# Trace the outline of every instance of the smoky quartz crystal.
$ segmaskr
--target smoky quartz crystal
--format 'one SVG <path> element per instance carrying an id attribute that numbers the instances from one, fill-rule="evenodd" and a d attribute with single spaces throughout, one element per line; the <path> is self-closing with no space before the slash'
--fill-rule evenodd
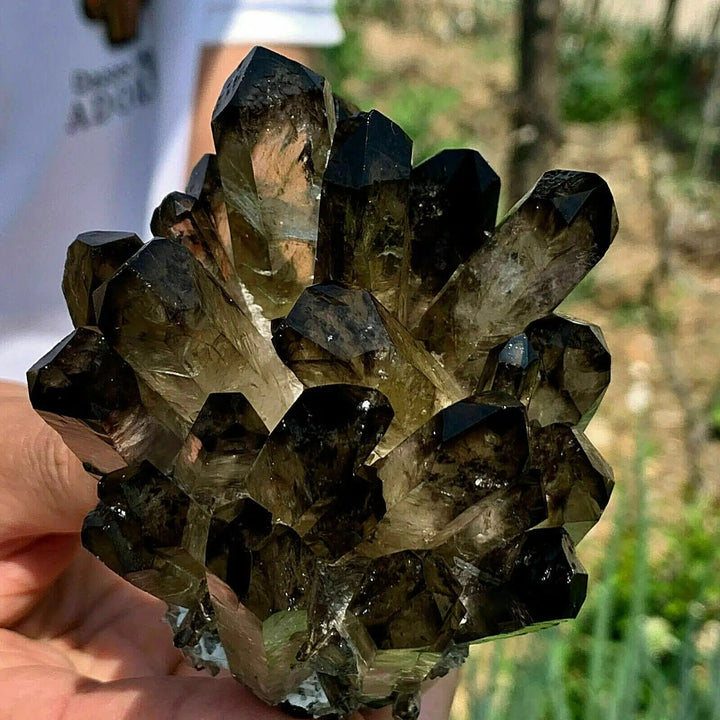
<path id="1" fill-rule="evenodd" d="M 462 664 L 469 644 L 540 628 L 575 616 L 584 600 L 588 578 L 573 549 L 604 512 L 613 486 L 612 472 L 583 433 L 610 381 L 610 357 L 600 329 L 553 311 L 604 254 L 618 229 L 609 186 L 594 173 L 552 170 L 496 225 L 500 180 L 477 151 L 447 150 L 414 165 L 411 138 L 375 109 L 364 113 L 333 94 L 326 79 L 270 50 L 255 48 L 227 81 L 211 121 L 217 152 L 200 160 L 185 191 L 170 193 L 154 213 L 149 243 L 123 232 L 85 232 L 69 248 L 62 287 L 76 329 L 27 372 L 32 404 L 97 478 L 99 503 L 86 519 L 81 534 L 85 547 L 126 580 L 166 601 L 175 642 L 193 666 L 215 672 L 224 667 L 265 701 L 300 717 L 345 718 L 357 710 L 390 704 L 397 719 L 417 718 L 424 684 Z"/>

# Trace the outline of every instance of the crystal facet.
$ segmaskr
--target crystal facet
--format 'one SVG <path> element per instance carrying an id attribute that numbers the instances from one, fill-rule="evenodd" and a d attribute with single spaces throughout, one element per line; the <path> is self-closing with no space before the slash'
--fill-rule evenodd
<path id="1" fill-rule="evenodd" d="M 109 280 L 94 293 L 99 299 L 98 325 L 113 347 L 154 391 L 163 396 L 189 426 L 211 392 L 243 391 L 269 427 L 275 427 L 299 391 L 297 382 L 272 352 L 272 347 L 256 330 L 249 319 L 232 301 L 185 247 L 169 239 L 158 238 L 148 243 Z"/>
<path id="2" fill-rule="evenodd" d="M 62 286 L 76 330 L 27 372 L 32 404 L 98 479 L 98 506 L 84 519 L 83 545 L 127 581 L 165 601 L 175 644 L 197 669 L 227 670 L 264 700 L 300 717 L 347 718 L 358 710 L 389 705 L 396 720 L 417 720 L 424 684 L 463 663 L 470 643 L 536 629 L 576 616 L 586 593 L 587 578 L 573 547 L 599 519 L 612 493 L 612 472 L 583 433 L 610 382 L 610 358 L 599 328 L 551 312 L 602 255 L 618 229 L 613 200 L 606 183 L 593 173 L 550 171 L 495 230 L 500 180 L 475 150 L 446 150 L 413 168 L 410 137 L 377 110 L 364 113 L 335 95 L 321 76 L 268 50 L 256 47 L 226 83 L 212 119 L 217 154 L 202 158 L 185 191 L 168 194 L 152 217 L 153 240 L 146 244 L 126 233 L 85 233 L 71 244 Z"/>
<path id="3" fill-rule="evenodd" d="M 179 421 L 165 425 L 159 417 L 168 418 L 168 413 L 159 413 L 147 403 L 152 401 L 151 395 L 134 374 L 130 366 L 112 349 L 97 328 L 81 327 L 72 333 L 28 371 L 28 383 L 31 402 L 46 422 L 54 428 L 91 473 L 100 475 L 146 459 L 161 468 L 170 469 L 180 447 L 181 427 Z"/>
<path id="4" fill-rule="evenodd" d="M 491 350 L 478 384 L 478 390 L 492 390 L 508 392 L 524 402 L 530 420 L 537 420 L 542 426 L 554 423 L 568 423 L 585 428 L 596 410 L 610 381 L 610 355 L 599 327 L 558 315 L 551 315 L 533 322 L 523 332 Z"/>
<path id="5" fill-rule="evenodd" d="M 500 179 L 477 151 L 462 149 L 448 149 L 440 152 L 414 168 L 411 175 L 409 210 L 411 231 L 409 307 L 414 311 L 407 321 L 412 326 L 456 270 L 471 254 L 486 242 L 495 225 L 500 189 Z"/>

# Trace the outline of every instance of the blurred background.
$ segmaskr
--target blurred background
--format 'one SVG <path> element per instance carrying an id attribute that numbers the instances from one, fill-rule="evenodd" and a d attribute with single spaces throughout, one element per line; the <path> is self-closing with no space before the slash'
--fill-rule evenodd
<path id="1" fill-rule="evenodd" d="M 414 138 L 416 163 L 444 147 L 478 148 L 504 181 L 501 216 L 548 167 L 596 170 L 607 180 L 616 198 L 621 230 L 606 257 L 559 309 L 602 326 L 613 357 L 613 381 L 587 434 L 614 467 L 617 485 L 606 515 L 578 550 L 590 574 L 589 597 L 577 621 L 534 635 L 493 642 L 473 648 L 453 710 L 453 720 L 599 720 L 720 718 L 720 212 L 720 2 L 714 0 L 537 0 L 338 0 L 338 11 L 347 34 L 343 44 L 324 53 L 324 71 L 337 91 L 364 109 L 377 108 L 400 124 Z"/>

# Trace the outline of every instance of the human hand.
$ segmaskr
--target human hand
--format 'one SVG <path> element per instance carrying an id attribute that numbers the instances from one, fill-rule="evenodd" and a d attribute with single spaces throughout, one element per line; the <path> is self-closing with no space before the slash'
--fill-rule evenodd
<path id="1" fill-rule="evenodd" d="M 84 11 L 87 17 L 93 20 L 104 21 L 108 40 L 112 44 L 124 43 L 131 40 L 137 35 L 139 11 L 145 0 L 83 0 Z"/>
<path id="2" fill-rule="evenodd" d="M 173 645 L 170 628 L 163 620 L 165 604 L 120 579 L 80 546 L 79 532 L 84 515 L 96 505 L 96 484 L 53 431 L 31 409 L 24 386 L 0 383 L 0 413 L 5 431 L 0 436 L 0 680 L 0 719 L 27 720 L 94 720 L 199 720 L 288 720 L 284 713 L 263 703 L 232 678 L 209 678 L 186 666 L 181 654 Z M 442 720 L 448 716 L 456 679 L 454 675 L 435 684 L 423 698 L 422 720 Z M 390 720 L 388 708 L 366 715 L 373 720 Z"/>

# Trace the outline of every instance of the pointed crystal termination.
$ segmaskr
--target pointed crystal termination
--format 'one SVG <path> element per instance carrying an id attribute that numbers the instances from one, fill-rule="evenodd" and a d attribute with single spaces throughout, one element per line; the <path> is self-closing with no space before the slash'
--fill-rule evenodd
<path id="1" fill-rule="evenodd" d="M 526 334 L 522 333 L 493 348 L 490 352 L 477 385 L 477 392 L 492 391 L 506 393 L 518 399 L 527 407 L 538 386 L 540 372 L 538 355 Z"/>
<path id="2" fill-rule="evenodd" d="M 364 476 L 360 468 L 384 434 L 394 415 L 388 401 L 378 390 L 348 385 L 326 385 L 305 390 L 272 433 L 242 485 L 243 491 L 271 512 L 275 520 L 291 527 L 304 539 L 307 535 L 313 548 L 319 555 L 339 557 L 367 536 L 385 510 L 380 484 Z M 317 524 L 331 527 L 330 538 L 318 532 Z M 332 529 L 342 530 L 342 537 Z"/>
<path id="3" fill-rule="evenodd" d="M 548 513 L 542 483 L 537 473 L 526 472 L 515 478 L 509 485 L 485 496 L 466 513 L 454 534 L 434 550 L 450 564 L 474 569 L 471 573 L 478 574 L 480 568 L 485 575 L 495 577 L 499 585 L 505 577 L 499 569 L 507 566 L 508 558 L 512 558 L 513 547 L 526 530 L 547 521 Z"/>
<path id="4" fill-rule="evenodd" d="M 148 243 L 107 282 L 96 291 L 95 298 L 101 305 L 98 315 L 98 324 L 110 343 L 151 389 L 166 399 L 189 429 L 210 392 L 236 391 L 244 393 L 268 428 L 274 427 L 300 392 L 299 383 L 274 354 L 270 342 L 265 340 L 186 248 L 172 240 L 156 239 Z"/>
<path id="5" fill-rule="evenodd" d="M 317 559 L 295 531 L 283 524 L 271 525 L 266 536 L 249 543 L 240 530 L 241 524 L 231 523 L 219 537 L 209 536 L 207 564 L 214 574 L 229 585 L 246 608 L 263 622 L 276 613 L 301 610 L 305 611 Z"/>
<path id="6" fill-rule="evenodd" d="M 570 423 L 584 429 L 596 411 L 609 384 L 611 359 L 602 331 L 598 326 L 557 315 L 534 321 L 526 329 L 525 333 L 540 358 L 540 377 L 538 386 L 528 405 L 528 416 L 531 421 L 537 419 L 542 426 L 554 423 Z"/>
<path id="7" fill-rule="evenodd" d="M 608 504 L 614 484 L 612 470 L 581 430 L 560 423 L 541 427 L 535 421 L 531 426 L 531 466 L 541 477 L 548 510 L 547 526 L 563 526 L 576 545 L 597 522 Z"/>
<path id="8" fill-rule="evenodd" d="M 594 414 L 610 381 L 610 356 L 602 332 L 598 326 L 558 315 L 551 315 L 530 324 L 523 333 L 494 348 L 490 353 L 478 385 L 478 390 L 493 390 L 507 392 L 521 400 L 527 406 L 528 420 L 537 420 L 541 426 L 557 423 L 568 423 L 584 429 Z"/>
<path id="9" fill-rule="evenodd" d="M 96 288 L 111 277 L 117 269 L 139 249 L 143 243 L 135 234 L 119 232 L 95 231 L 80 234 L 68 249 L 62 285 L 64 295 L 74 327 L 97 324 L 92 299 L 92 295 Z"/>
<path id="10" fill-rule="evenodd" d="M 351 289 L 335 284 L 310 286 L 300 297 L 287 317 L 274 323 L 272 343 L 283 361 L 307 387 L 337 383 L 351 383 L 376 388 L 389 399 L 396 415 L 374 454 L 380 458 L 428 420 L 432 415 L 461 398 L 463 393 L 455 381 L 388 311 L 366 291 Z"/>
<path id="11" fill-rule="evenodd" d="M 151 230 L 155 236 L 175 239 L 182 243 L 220 284 L 226 284 L 230 278 L 234 278 L 234 269 L 217 234 L 213 220 L 201 202 L 191 195 L 178 192 L 172 192 L 164 198 L 160 205 L 155 209 L 151 222 Z"/>
<path id="12" fill-rule="evenodd" d="M 587 589 L 587 574 L 575 553 L 574 546 L 570 538 L 562 528 L 547 528 L 528 531 L 517 563 L 510 580 L 518 596 L 524 600 L 529 612 L 529 618 L 532 623 L 552 622 L 575 617 L 581 608 L 585 598 Z"/>
<path id="13" fill-rule="evenodd" d="M 421 320 L 416 330 L 416 336 L 424 340 L 429 349 L 442 355 L 446 363 L 470 389 L 476 384 L 489 350 L 496 344 L 521 332 L 528 323 L 551 312 L 605 253 L 617 231 L 618 223 L 612 195 L 605 181 L 593 173 L 556 170 L 545 173 L 534 188 L 515 208 L 497 229 L 492 238 L 469 258 L 462 269 L 447 283 Z"/>
<path id="14" fill-rule="evenodd" d="M 235 265 L 242 280 L 270 319 L 285 314 L 303 289 L 312 281 L 317 234 L 317 215 L 322 178 L 335 125 L 334 102 L 329 86 L 323 78 L 299 64 L 261 47 L 255 47 L 226 82 L 213 114 L 212 126 L 233 244 Z"/>
<path id="15" fill-rule="evenodd" d="M 192 171 L 185 192 L 199 201 L 200 205 L 212 220 L 218 237 L 229 260 L 234 266 L 234 254 L 228 221 L 227 210 L 218 165 L 216 154 L 205 154 L 198 162 Z"/>
<path id="16" fill-rule="evenodd" d="M 209 509 L 223 505 L 238 495 L 243 481 L 267 439 L 270 431 L 242 393 L 215 393 L 208 396 L 187 437 L 177 460 L 174 473 L 175 482 L 194 499 Z"/>
<path id="17" fill-rule="evenodd" d="M 319 219 L 317 262 L 315 274 L 315 282 L 337 281 L 368 290 L 402 320 L 405 314 L 407 273 L 405 258 L 409 257 L 408 206 L 410 183 L 412 142 L 402 129 L 379 112 L 373 111 L 353 116 L 338 124 L 324 177 Z"/>
<path id="18" fill-rule="evenodd" d="M 201 203 L 191 195 L 174 192 L 166 196 L 160 205 L 154 212 L 151 223 L 151 230 L 157 236 L 176 240 L 184 245 L 232 299 L 239 309 L 249 315 L 249 311 L 239 282 L 230 259 L 227 255 L 211 218 Z"/>
<path id="19" fill-rule="evenodd" d="M 85 548 L 98 557 L 113 570 L 137 587 L 162 599 L 167 603 L 184 607 L 199 620 L 205 615 L 203 626 L 196 628 L 202 633 L 214 634 L 214 619 L 201 610 L 207 594 L 204 567 L 189 555 L 183 546 L 184 538 L 192 508 L 192 501 L 166 477 L 146 461 L 138 466 L 127 467 L 104 476 L 98 486 L 99 505 L 86 517 L 82 531 L 82 541 Z"/>
<path id="20" fill-rule="evenodd" d="M 61 435 L 63 440 L 92 473 L 100 475 L 147 459 L 160 468 L 169 469 L 181 446 L 179 421 L 172 430 L 158 420 L 144 402 L 133 370 L 110 346 L 98 330 L 93 328 L 78 328 L 28 371 L 28 383 L 31 402 L 43 419 Z"/>
<path id="21" fill-rule="evenodd" d="M 516 543 L 516 548 L 504 551 L 504 560 L 496 565 L 494 574 L 470 567 L 466 571 L 466 577 L 460 598 L 467 612 L 456 636 L 456 642 L 471 641 L 489 637 L 524 633 L 576 617 L 584 601 L 587 589 L 587 574 L 576 555 L 572 541 L 562 528 L 542 528 L 530 530 Z"/>
<path id="22" fill-rule="evenodd" d="M 387 511 L 369 541 L 358 548 L 358 553 L 375 557 L 408 549 L 432 549 L 449 540 L 482 510 L 482 502 L 490 497 L 495 505 L 510 500 L 520 481 L 529 455 L 525 415 L 522 405 L 511 397 L 493 393 L 487 393 L 454 404 L 443 410 L 375 465 L 382 484 Z"/>
<path id="23" fill-rule="evenodd" d="M 408 326 L 414 325 L 461 263 L 485 243 L 495 226 L 500 189 L 500 179 L 477 151 L 465 149 L 448 149 L 440 152 L 413 169 L 411 174 L 409 211 L 411 232 L 410 275 Z"/>
<path id="24" fill-rule="evenodd" d="M 146 461 L 139 465 L 120 469 L 103 477 L 98 485 L 98 495 L 100 502 L 97 508 L 86 517 L 82 533 L 83 546 L 100 558 L 116 572 L 124 576 L 153 568 L 156 562 L 153 551 L 160 548 L 167 549 L 180 547 L 191 500 L 167 478 Z"/>

